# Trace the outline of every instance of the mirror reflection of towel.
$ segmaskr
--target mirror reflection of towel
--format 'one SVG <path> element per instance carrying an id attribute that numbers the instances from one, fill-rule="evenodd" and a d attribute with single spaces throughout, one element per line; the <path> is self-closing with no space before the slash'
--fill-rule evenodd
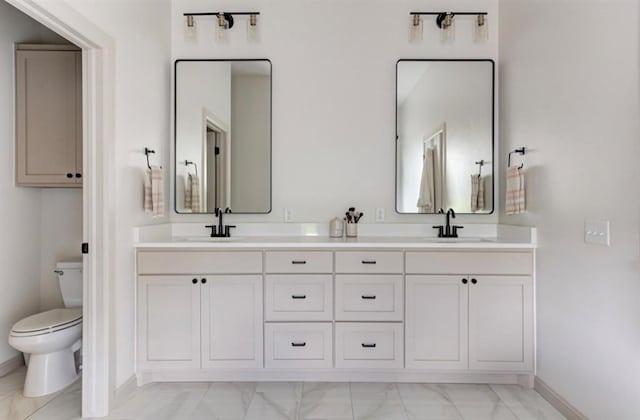
<path id="1" fill-rule="evenodd" d="M 425 152 L 423 163 L 423 167 L 417 206 L 421 213 L 434 213 L 435 209 L 435 177 L 434 164 L 435 152 L 433 147 L 428 147 Z"/>
<path id="2" fill-rule="evenodd" d="M 187 180 L 185 188 L 184 200 L 184 205 L 185 209 L 190 210 L 194 213 L 198 213 L 201 211 L 200 198 L 200 184 L 199 177 L 194 174 L 188 174 Z"/>
<path id="3" fill-rule="evenodd" d="M 484 177 L 482 177 L 478 174 L 473 174 L 475 175 L 471 175 L 471 211 L 474 212 L 484 210 L 485 205 L 484 200 Z"/>

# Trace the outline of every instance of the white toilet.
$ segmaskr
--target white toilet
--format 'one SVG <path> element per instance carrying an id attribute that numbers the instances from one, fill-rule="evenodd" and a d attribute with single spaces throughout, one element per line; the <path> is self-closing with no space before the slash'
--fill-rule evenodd
<path id="1" fill-rule="evenodd" d="M 76 365 L 74 353 L 80 349 L 82 333 L 82 262 L 60 262 L 56 266 L 65 308 L 55 309 L 30 316 L 16 323 L 12 328 L 9 338 L 9 344 L 16 349 L 28 355 L 29 360 L 23 393 L 27 397 L 38 397 L 59 391 L 75 381 L 79 375 Z"/>

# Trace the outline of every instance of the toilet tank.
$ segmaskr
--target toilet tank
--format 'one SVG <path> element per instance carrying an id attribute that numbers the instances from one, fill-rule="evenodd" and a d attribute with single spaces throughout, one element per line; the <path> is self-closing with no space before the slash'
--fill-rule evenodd
<path id="1" fill-rule="evenodd" d="M 60 262 L 56 264 L 56 272 L 58 277 L 65 308 L 66 307 L 78 307 L 82 306 L 83 298 L 83 287 L 82 262 Z"/>

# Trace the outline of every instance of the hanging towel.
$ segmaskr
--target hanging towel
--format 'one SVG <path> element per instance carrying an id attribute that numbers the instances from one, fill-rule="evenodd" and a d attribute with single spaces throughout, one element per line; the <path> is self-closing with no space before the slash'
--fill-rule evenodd
<path id="1" fill-rule="evenodd" d="M 164 216 L 164 188 L 162 167 L 152 166 L 151 169 L 147 169 L 145 172 L 144 193 L 144 211 L 150 213 L 155 217 Z"/>
<path id="2" fill-rule="evenodd" d="M 434 161 L 434 149 L 430 147 L 426 149 L 423 161 L 423 167 L 418 200 L 416 205 L 421 213 L 434 213 L 435 207 L 435 184 Z"/>
<path id="3" fill-rule="evenodd" d="M 184 197 L 184 206 L 185 210 L 192 210 L 192 189 L 191 174 L 187 174 L 185 186 Z"/>
<path id="4" fill-rule="evenodd" d="M 507 169 L 506 194 L 506 199 L 505 210 L 507 215 L 512 215 L 525 212 L 525 190 L 524 169 L 517 167 L 511 167 Z"/>
<path id="5" fill-rule="evenodd" d="M 200 185 L 200 181 L 198 176 L 194 174 L 189 174 L 190 193 L 191 209 L 193 213 L 201 213 Z"/>
<path id="6" fill-rule="evenodd" d="M 484 210 L 485 203 L 484 202 L 484 177 L 481 177 L 480 174 L 471 175 L 471 211 L 474 212 Z"/>

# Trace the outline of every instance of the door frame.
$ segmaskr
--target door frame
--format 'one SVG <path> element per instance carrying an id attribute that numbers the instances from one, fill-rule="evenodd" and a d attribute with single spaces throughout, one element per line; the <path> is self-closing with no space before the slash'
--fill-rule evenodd
<path id="1" fill-rule="evenodd" d="M 115 265 L 114 233 L 115 229 L 114 184 L 115 128 L 114 111 L 115 96 L 114 77 L 115 69 L 114 60 L 115 44 L 112 38 L 102 31 L 76 10 L 62 1 L 5 0 L 11 5 L 40 23 L 78 46 L 82 49 L 83 97 L 83 241 L 89 244 L 89 253 L 83 256 L 83 354 L 82 417 L 101 417 L 107 415 L 115 393 L 115 333 L 115 324 L 112 319 L 113 272 Z"/>

